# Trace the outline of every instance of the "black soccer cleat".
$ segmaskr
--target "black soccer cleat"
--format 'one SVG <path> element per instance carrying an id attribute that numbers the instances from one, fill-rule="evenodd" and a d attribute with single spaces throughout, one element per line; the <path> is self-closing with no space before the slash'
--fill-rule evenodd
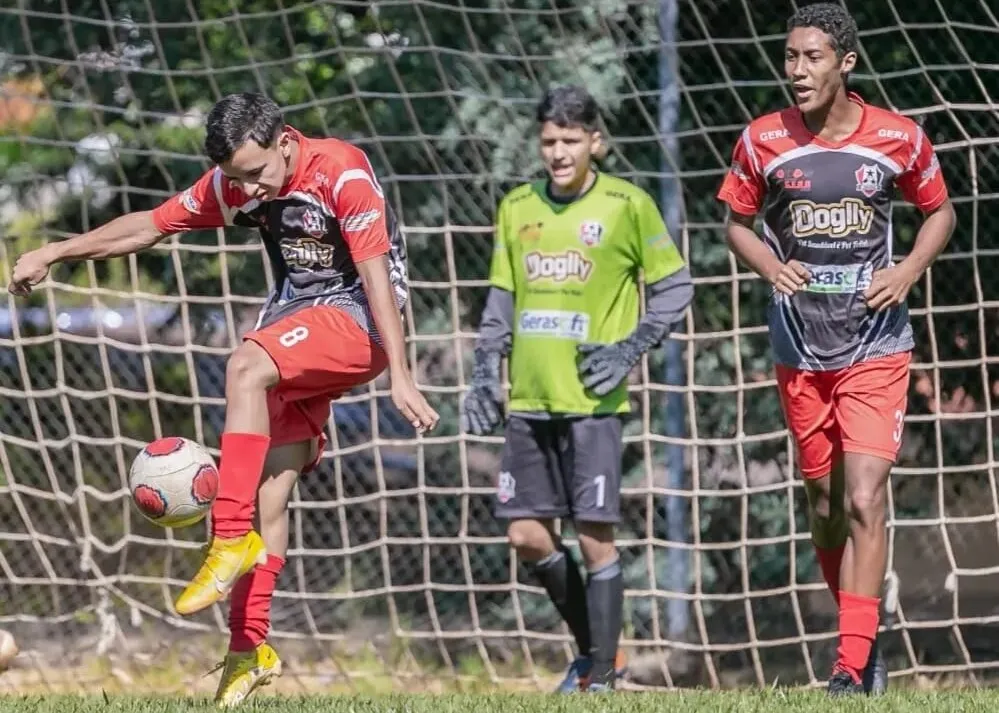
<path id="1" fill-rule="evenodd" d="M 888 686 L 888 675 L 887 666 L 879 648 L 878 637 L 875 637 L 867 664 L 862 675 L 862 684 L 864 692 L 873 696 L 879 696 L 884 694 Z"/>
<path id="2" fill-rule="evenodd" d="M 612 670 L 606 672 L 603 676 L 597 675 L 592 675 L 588 676 L 584 690 L 589 693 L 610 693 L 615 691 L 615 683 L 618 676 L 616 671 Z"/>
<path id="3" fill-rule="evenodd" d="M 827 692 L 830 697 L 835 697 L 864 694 L 864 688 L 862 683 L 854 681 L 853 677 L 846 671 L 838 669 L 833 672 L 828 682 Z"/>

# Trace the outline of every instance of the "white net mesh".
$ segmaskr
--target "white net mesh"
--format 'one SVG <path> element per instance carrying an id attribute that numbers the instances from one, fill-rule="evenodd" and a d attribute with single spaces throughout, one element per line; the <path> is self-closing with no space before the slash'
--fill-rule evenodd
<path id="1" fill-rule="evenodd" d="M 696 303 L 671 344 L 651 356 L 633 380 L 634 412 L 628 426 L 621 548 L 628 586 L 624 637 L 637 685 L 817 683 L 828 670 L 836 621 L 810 548 L 790 444 L 779 415 L 763 318 L 765 290 L 729 258 L 720 230 L 722 210 L 712 197 L 738 133 L 749 118 L 786 102 L 780 67 L 785 11 L 747 0 L 505 0 L 325 2 L 282 0 L 16 0 L 0 8 L 0 214 L 4 279 L 14 256 L 45 241 L 75 235 L 125 211 L 148 208 L 192 181 L 207 166 L 200 154 L 201 118 L 212 102 L 231 90 L 264 90 L 287 107 L 287 120 L 308 133 L 346 137 L 368 150 L 408 231 L 413 298 L 407 313 L 412 365 L 443 417 L 441 432 L 418 441 L 407 435 L 380 382 L 338 402 L 329 425 L 333 440 L 319 471 L 300 481 L 292 506 L 292 546 L 274 605 L 274 639 L 291 657 L 295 685 L 322 687 L 367 680 L 414 685 L 468 678 L 535 685 L 571 655 L 567 631 L 506 545 L 489 509 L 500 439 L 459 436 L 457 410 L 484 295 L 493 208 L 504 190 L 535 173 L 531 112 L 540 88 L 559 80 L 581 80 L 600 99 L 614 147 L 605 166 L 658 194 L 697 279 Z M 17 633 L 25 652 L 0 689 L 90 685 L 112 674 L 124 685 L 188 688 L 195 679 L 153 675 L 164 664 L 188 670 L 221 651 L 224 608 L 182 621 L 169 604 L 196 566 L 203 528 L 168 533 L 139 519 L 124 490 L 127 465 L 141 444 L 160 435 L 186 435 L 216 448 L 221 427 L 224 362 L 273 280 L 256 235 L 235 230 L 180 236 L 139 257 L 57 267 L 37 295 L 0 316 L 0 625 Z M 891 493 L 892 555 L 883 646 L 896 673 L 978 675 L 994 666 L 999 509 L 994 470 L 993 398 L 998 392 L 994 224 L 999 220 L 999 21 L 991 1 L 849 3 L 864 31 L 856 86 L 869 100 L 919 119 L 936 144 L 960 217 L 953 244 L 911 296 L 918 343 L 905 445 Z M 901 205 L 895 214 L 899 253 L 911 247 L 918 216 Z"/>

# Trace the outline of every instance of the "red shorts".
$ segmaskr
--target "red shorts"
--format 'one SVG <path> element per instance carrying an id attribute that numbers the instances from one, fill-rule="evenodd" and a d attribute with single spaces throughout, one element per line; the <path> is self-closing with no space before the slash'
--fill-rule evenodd
<path id="1" fill-rule="evenodd" d="M 900 445 L 907 402 L 911 356 L 910 352 L 903 352 L 832 371 L 805 371 L 778 365 L 776 369 L 780 396 L 787 423 L 795 441 L 802 475 L 806 478 L 827 476 L 844 452 L 867 454 L 895 462 Z"/>
<path id="2" fill-rule="evenodd" d="M 370 382 L 387 367 L 387 358 L 384 352 L 348 314 L 336 307 L 320 305 L 305 308 L 291 314 L 266 327 L 246 334 L 244 338 L 260 345 L 273 360 L 279 371 L 280 382 L 268 392 L 271 445 L 276 446 L 321 437 L 330 413 L 331 401 L 355 387 Z"/>

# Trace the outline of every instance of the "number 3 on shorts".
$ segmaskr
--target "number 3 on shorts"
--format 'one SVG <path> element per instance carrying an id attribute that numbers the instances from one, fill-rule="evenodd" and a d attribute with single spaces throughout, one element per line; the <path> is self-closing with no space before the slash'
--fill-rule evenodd
<path id="1" fill-rule="evenodd" d="M 308 327 L 300 325 L 282 334 L 281 335 L 278 340 L 282 347 L 291 347 L 305 340 L 309 335 Z"/>
<path id="2" fill-rule="evenodd" d="M 892 434 L 893 441 L 897 444 L 900 443 L 902 438 L 904 425 L 904 414 L 902 410 L 896 410 L 894 416 L 895 425 Z"/>

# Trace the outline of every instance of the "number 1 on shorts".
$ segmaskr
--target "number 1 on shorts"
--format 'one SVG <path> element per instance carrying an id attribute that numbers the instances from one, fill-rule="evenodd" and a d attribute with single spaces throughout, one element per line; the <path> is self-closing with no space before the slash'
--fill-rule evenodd
<path id="1" fill-rule="evenodd" d="M 596 508 L 603 508 L 605 503 L 605 498 L 606 476 L 602 474 L 594 477 L 594 484 L 596 488 Z"/>

